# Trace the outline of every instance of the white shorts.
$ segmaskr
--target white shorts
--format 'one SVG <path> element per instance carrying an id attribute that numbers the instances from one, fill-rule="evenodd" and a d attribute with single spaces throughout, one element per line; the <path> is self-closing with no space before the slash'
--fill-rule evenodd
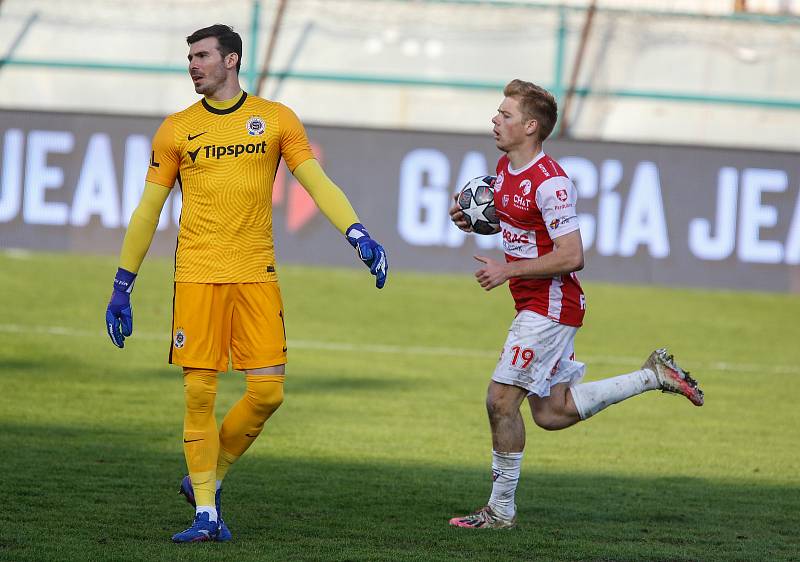
<path id="1" fill-rule="evenodd" d="M 499 360 L 492 377 L 493 381 L 523 388 L 543 398 L 549 396 L 553 385 L 566 382 L 571 386 L 575 385 L 583 378 L 585 371 L 585 364 L 574 360 L 574 338 L 579 328 L 558 323 L 544 316 L 526 310 L 519 313 L 512 323 Z"/>

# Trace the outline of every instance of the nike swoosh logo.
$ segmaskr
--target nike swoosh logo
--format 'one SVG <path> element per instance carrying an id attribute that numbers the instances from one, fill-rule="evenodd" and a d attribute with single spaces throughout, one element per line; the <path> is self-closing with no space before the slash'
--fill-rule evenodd
<path id="1" fill-rule="evenodd" d="M 286 352 L 287 351 L 287 347 L 283 347 L 283 352 Z"/>
<path id="2" fill-rule="evenodd" d="M 248 433 L 244 434 L 248 437 L 252 438 L 256 438 L 258 435 L 259 434 L 253 435 L 252 435 Z"/>
<path id="3" fill-rule="evenodd" d="M 187 135 L 187 140 L 190 141 L 191 141 L 197 138 L 202 135 L 206 134 L 207 132 L 207 131 L 194 135 Z"/>
<path id="4" fill-rule="evenodd" d="M 184 439 L 183 441 L 184 443 L 188 443 L 195 442 L 203 440 L 201 437 L 200 439 L 188 440 Z"/>

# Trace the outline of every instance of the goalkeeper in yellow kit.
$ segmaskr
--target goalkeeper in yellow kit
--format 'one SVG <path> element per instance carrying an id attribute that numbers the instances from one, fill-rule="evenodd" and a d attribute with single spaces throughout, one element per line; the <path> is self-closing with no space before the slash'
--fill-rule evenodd
<path id="1" fill-rule="evenodd" d="M 114 344 L 121 348 L 132 331 L 130 295 L 136 275 L 153 238 L 162 208 L 177 179 L 183 195 L 175 264 L 175 285 L 170 363 L 183 366 L 185 405 L 183 444 L 189 474 L 182 482 L 181 491 L 196 508 L 193 526 L 171 537 L 174 542 L 225 541 L 232 537 L 220 514 L 221 484 L 228 470 L 261 432 L 264 424 L 282 402 L 287 349 L 281 295 L 277 281 L 272 234 L 272 184 L 281 157 L 335 227 L 341 231 L 376 278 L 376 287 L 383 288 L 388 269 L 385 251 L 366 231 L 343 192 L 327 177 L 312 154 L 303 126 L 287 106 L 245 93 L 239 84 L 242 44 L 240 36 L 227 26 L 218 24 L 199 30 L 187 37 L 189 70 L 196 92 L 205 96 L 187 109 L 167 117 L 157 131 L 142 199 L 132 216 L 122 247 L 120 262 L 106 316 L 107 329 Z M 234 369 L 246 372 L 246 394 L 230 409 L 218 431 L 214 413 L 218 372 L 227 370 L 229 357 Z"/>

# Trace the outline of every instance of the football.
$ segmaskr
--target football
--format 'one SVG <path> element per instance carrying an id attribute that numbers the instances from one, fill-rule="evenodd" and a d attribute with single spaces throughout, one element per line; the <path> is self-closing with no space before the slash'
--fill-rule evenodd
<path id="1" fill-rule="evenodd" d="M 495 176 L 480 176 L 470 180 L 461 190 L 458 197 L 458 204 L 466 219 L 475 233 L 485 235 L 499 233 L 499 223 L 494 202 L 494 190 Z"/>

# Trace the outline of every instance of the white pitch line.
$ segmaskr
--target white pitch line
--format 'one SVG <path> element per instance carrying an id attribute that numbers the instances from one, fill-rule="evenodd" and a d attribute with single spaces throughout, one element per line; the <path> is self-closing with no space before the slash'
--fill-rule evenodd
<path id="1" fill-rule="evenodd" d="M 426 356 L 443 356 L 481 358 L 497 358 L 500 349 L 494 351 L 431 346 L 408 346 L 381 344 L 355 344 L 343 342 L 300 340 L 288 339 L 288 345 L 293 348 L 347 352 Z M 800 368 L 788 365 L 774 364 L 759 365 L 755 364 L 724 362 L 707 362 L 693 365 L 695 370 L 707 369 L 726 372 L 739 372 L 773 374 L 800 374 Z M 72 337 L 108 337 L 104 332 L 77 329 L 60 326 L 45 326 L 10 324 L 0 324 L 0 333 L 36 334 Z M 636 366 L 642 361 L 642 357 L 604 355 L 580 356 L 581 360 L 589 364 L 598 363 L 615 365 Z M 140 340 L 169 342 L 169 336 L 165 334 L 158 334 L 136 331 L 134 336 Z"/>

